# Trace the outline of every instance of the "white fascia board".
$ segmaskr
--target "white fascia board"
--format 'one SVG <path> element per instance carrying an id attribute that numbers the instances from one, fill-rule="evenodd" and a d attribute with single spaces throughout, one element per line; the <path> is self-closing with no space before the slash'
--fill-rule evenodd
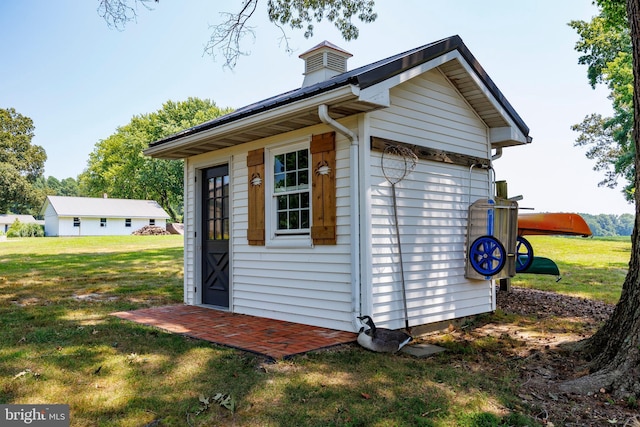
<path id="1" fill-rule="evenodd" d="M 489 129 L 489 137 L 491 145 L 500 146 L 508 146 L 524 144 L 531 142 L 520 132 L 518 128 L 512 125 L 508 127 L 492 128 Z"/>
<path id="2" fill-rule="evenodd" d="M 176 139 L 176 140 L 143 150 L 144 155 L 161 154 L 167 152 L 171 152 L 173 149 L 187 147 L 192 144 L 196 144 L 207 139 L 212 139 L 239 131 L 243 129 L 258 126 L 281 117 L 295 114 L 296 111 L 323 104 L 327 104 L 345 102 L 358 96 L 359 90 L 356 86 L 348 85 L 313 96 L 260 113 L 254 114 L 243 119 L 236 120 L 208 130 Z"/>

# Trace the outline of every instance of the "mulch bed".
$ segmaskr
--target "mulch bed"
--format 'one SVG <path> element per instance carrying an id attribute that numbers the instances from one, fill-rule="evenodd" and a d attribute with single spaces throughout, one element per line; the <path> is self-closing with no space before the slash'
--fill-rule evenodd
<path id="1" fill-rule="evenodd" d="M 531 316 L 537 319 L 553 319 L 558 327 L 543 333 L 530 334 L 525 327 L 486 324 L 474 329 L 473 334 L 494 333 L 497 326 L 503 333 L 523 341 L 525 345 L 513 349 L 512 358 L 520 370 L 522 382 L 518 395 L 526 406 L 530 407 L 538 420 L 549 427 L 556 426 L 575 427 L 620 425 L 619 426 L 640 427 L 640 409 L 630 407 L 626 401 L 617 401 L 604 390 L 585 390 L 583 395 L 567 394 L 555 392 L 554 384 L 582 376 L 587 372 L 586 363 L 574 349 L 576 343 L 592 335 L 613 311 L 614 306 L 600 302 L 543 291 L 513 287 L 511 293 L 497 291 L 497 307 L 506 314 Z M 578 334 L 569 327 L 563 330 L 562 323 L 579 323 L 583 325 Z"/>

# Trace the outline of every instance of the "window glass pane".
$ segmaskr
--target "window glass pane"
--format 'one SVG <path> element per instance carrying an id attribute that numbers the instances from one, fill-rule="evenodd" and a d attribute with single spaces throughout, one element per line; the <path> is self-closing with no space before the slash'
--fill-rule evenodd
<path id="1" fill-rule="evenodd" d="M 302 208 L 308 208 L 310 207 L 309 202 L 309 193 L 307 192 L 301 192 L 300 195 L 301 202 L 300 204 Z"/>
<path id="2" fill-rule="evenodd" d="M 300 198 L 299 194 L 291 194 L 289 197 L 289 209 L 298 209 L 299 207 L 299 202 Z"/>
<path id="3" fill-rule="evenodd" d="M 307 169 L 308 167 L 308 150 L 305 149 L 303 150 L 298 151 L 298 169 Z"/>
<path id="4" fill-rule="evenodd" d="M 276 155 L 274 158 L 274 173 L 276 174 L 284 172 L 284 154 L 280 154 L 282 155 Z"/>
<path id="5" fill-rule="evenodd" d="M 276 174 L 274 177 L 274 186 L 275 192 L 285 191 L 285 175 L 286 174 L 282 173 L 280 174 Z"/>
<path id="6" fill-rule="evenodd" d="M 295 172 L 289 172 L 287 173 L 286 174 L 286 186 L 287 190 L 292 190 L 296 188 L 297 186 L 297 173 Z"/>
<path id="7" fill-rule="evenodd" d="M 299 217 L 299 212 L 297 211 L 290 211 L 289 214 L 289 220 L 288 225 L 289 223 L 289 229 L 298 229 L 300 228 Z"/>
<path id="8" fill-rule="evenodd" d="M 228 197 L 229 195 L 229 176 L 227 175 L 225 175 L 223 179 L 223 195 L 224 197 Z"/>
<path id="9" fill-rule="evenodd" d="M 287 196 L 278 196 L 277 199 L 277 210 L 279 211 L 286 210 L 288 205 L 287 200 Z"/>
<path id="10" fill-rule="evenodd" d="M 303 170 L 299 172 L 298 177 L 299 183 L 298 181 L 299 187 L 300 188 L 308 188 L 309 181 L 308 178 L 308 172 L 307 170 Z"/>
<path id="11" fill-rule="evenodd" d="M 218 219 L 217 218 L 214 222 L 215 226 L 215 239 L 217 240 L 221 240 L 223 239 L 222 220 Z"/>
<path id="12" fill-rule="evenodd" d="M 223 239 L 228 239 L 229 237 L 229 221 L 226 217 L 223 221 Z"/>
<path id="13" fill-rule="evenodd" d="M 304 209 L 300 211 L 300 227 L 303 228 L 308 228 L 310 227 L 309 216 L 309 211 L 308 209 Z"/>
<path id="14" fill-rule="evenodd" d="M 221 198 L 217 198 L 216 200 L 215 198 L 215 212 L 214 217 L 215 219 L 219 219 L 222 218 L 223 214 L 222 213 L 222 200 Z"/>
<path id="15" fill-rule="evenodd" d="M 278 212 L 278 229 L 281 230 L 286 230 L 288 225 L 288 216 L 286 211 L 284 212 Z"/>
<path id="16" fill-rule="evenodd" d="M 210 198 L 214 197 L 215 182 L 215 178 L 210 178 L 209 181 L 208 190 L 209 188 L 208 194 L 209 192 L 208 198 Z"/>
<path id="17" fill-rule="evenodd" d="M 215 180 L 215 197 L 221 197 L 222 195 L 222 177 L 216 177 Z"/>
<path id="18" fill-rule="evenodd" d="M 295 171 L 297 168 L 297 153 L 293 152 L 295 153 L 289 153 L 285 154 L 285 170 L 288 171 Z"/>

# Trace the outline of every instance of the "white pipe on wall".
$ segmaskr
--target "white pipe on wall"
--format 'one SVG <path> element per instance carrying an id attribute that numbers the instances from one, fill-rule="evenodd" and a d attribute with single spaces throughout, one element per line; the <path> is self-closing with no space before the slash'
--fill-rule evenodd
<path id="1" fill-rule="evenodd" d="M 360 238 L 359 185 L 359 142 L 358 135 L 329 116 L 328 106 L 323 104 L 318 107 L 318 112 L 320 120 L 331 127 L 336 131 L 350 139 L 350 196 L 351 200 L 350 213 L 351 231 L 350 235 L 351 253 L 351 267 L 352 321 L 354 326 L 354 330 L 358 331 L 361 326 L 360 322 L 357 318 L 360 314 L 360 294 L 361 290 L 360 271 Z"/>

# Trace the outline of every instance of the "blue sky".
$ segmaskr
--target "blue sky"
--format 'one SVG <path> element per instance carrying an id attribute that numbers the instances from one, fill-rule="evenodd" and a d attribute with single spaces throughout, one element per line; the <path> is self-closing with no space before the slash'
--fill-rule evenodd
<path id="1" fill-rule="evenodd" d="M 373 24 L 360 25 L 360 38 L 346 43 L 330 24 L 317 24 L 315 37 L 305 40 L 302 31 L 288 30 L 294 53 L 289 55 L 280 44 L 280 31 L 267 21 L 264 0 L 253 21 L 256 39 L 246 38 L 243 45 L 252 54 L 241 58 L 235 70 L 224 69 L 221 60 L 202 55 L 210 33 L 209 26 L 221 22 L 220 12 L 237 10 L 241 1 L 162 0 L 150 11 L 140 8 L 137 23 L 130 23 L 123 32 L 109 28 L 96 12 L 98 0 L 5 0 L 0 5 L 0 108 L 12 108 L 33 119 L 36 128 L 33 142 L 44 147 L 48 156 L 44 175 L 60 178 L 75 177 L 85 169 L 89 155 L 98 141 L 106 138 L 136 115 L 158 110 L 166 100 L 181 101 L 191 96 L 211 99 L 222 107 L 240 107 L 302 85 L 303 64 L 298 55 L 323 40 L 331 41 L 354 55 L 349 61 L 350 69 L 457 33 L 531 129 L 532 145 L 505 150 L 503 157 L 495 162 L 496 178 L 508 180 L 510 195 L 524 195 L 520 205 L 540 212 L 553 211 L 618 214 L 634 212 L 633 206 L 624 201 L 619 189 L 598 188 L 602 173 L 592 171 L 593 163 L 584 156 L 585 149 L 572 146 L 578 135 L 569 128 L 591 113 L 611 114 L 605 88 L 594 90 L 588 85 L 585 66 L 578 65 L 578 53 L 573 49 L 578 35 L 566 24 L 572 20 L 589 20 L 598 12 L 589 0 L 493 0 L 489 1 L 377 0 L 376 8 L 380 17 Z"/>

